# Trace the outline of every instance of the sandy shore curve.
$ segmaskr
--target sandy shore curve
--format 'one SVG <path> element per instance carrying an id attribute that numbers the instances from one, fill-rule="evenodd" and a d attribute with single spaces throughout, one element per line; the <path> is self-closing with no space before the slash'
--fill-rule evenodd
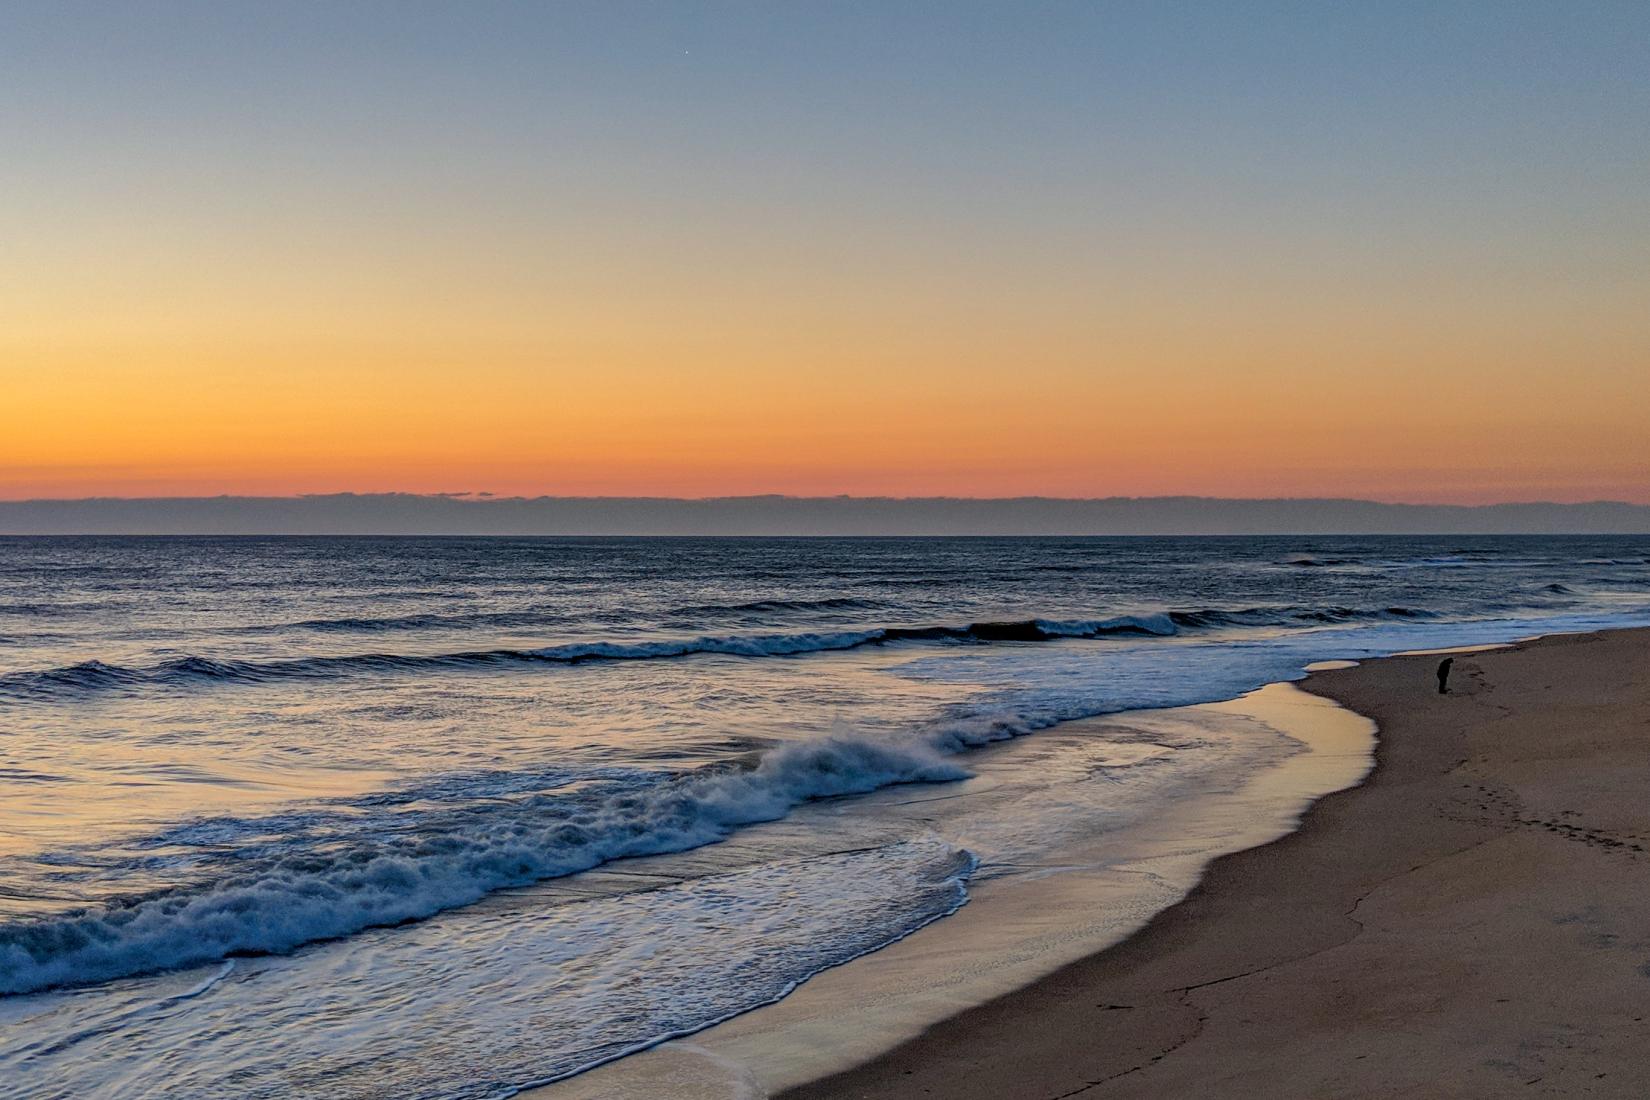
<path id="1" fill-rule="evenodd" d="M 1314 674 L 1303 686 L 1374 719 L 1381 729 L 1376 768 L 1364 784 L 1321 799 L 1293 834 L 1216 860 L 1195 890 L 1129 939 L 1007 995 L 966 1010 L 862 1066 L 785 1092 L 785 1099 L 872 1098 L 1326 1097 L 1650 1096 L 1650 758 L 1650 630 L 1544 638 L 1458 659 L 1450 695 L 1436 693 L 1433 656 L 1401 656 Z"/>

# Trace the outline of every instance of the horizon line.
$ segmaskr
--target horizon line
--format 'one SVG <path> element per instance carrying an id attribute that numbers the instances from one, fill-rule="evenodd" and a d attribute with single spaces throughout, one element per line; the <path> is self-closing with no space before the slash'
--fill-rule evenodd
<path id="1" fill-rule="evenodd" d="M 280 497 L 91 498 L 0 502 L 0 535 L 383 535 L 626 536 L 666 535 L 959 536 L 1457 534 L 1650 535 L 1650 505 L 1620 501 L 1421 504 L 1338 498 L 1118 497 L 1103 498 L 801 497 L 777 495 L 707 498 L 631 497 L 483 497 L 477 494 L 341 493 Z"/>
<path id="2" fill-rule="evenodd" d="M 1362 504 L 1399 508 L 1443 508 L 1482 509 L 1508 507 L 1584 507 L 1607 506 L 1650 509 L 1650 503 L 1605 497 L 1580 500 L 1524 499 L 1480 502 L 1401 500 L 1353 496 L 1317 495 L 1231 496 L 1196 493 L 1134 495 L 1072 496 L 1032 493 L 990 496 L 939 494 L 798 494 L 777 492 L 688 496 L 661 494 L 503 494 L 486 491 L 419 492 L 403 490 L 342 490 L 333 492 L 282 494 L 239 493 L 123 495 L 103 494 L 73 497 L 0 497 L 0 507 L 12 505 L 223 501 L 282 502 L 393 499 L 410 499 L 466 504 L 531 503 L 551 501 L 707 504 L 742 502 L 867 502 L 912 503 L 947 502 L 978 504 L 1026 502 L 1071 503 L 1139 503 L 1160 502 Z"/>

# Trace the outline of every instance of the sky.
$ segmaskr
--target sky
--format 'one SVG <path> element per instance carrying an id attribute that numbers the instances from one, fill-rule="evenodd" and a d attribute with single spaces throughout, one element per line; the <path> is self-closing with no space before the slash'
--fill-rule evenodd
<path id="1" fill-rule="evenodd" d="M 1650 4 L 1632 3 L 794 3 L 85 3 L 12 0 L 0 7 L 0 498 L 361 492 L 720 496 L 741 494 L 1350 496 L 1423 503 L 1650 498 Z"/>

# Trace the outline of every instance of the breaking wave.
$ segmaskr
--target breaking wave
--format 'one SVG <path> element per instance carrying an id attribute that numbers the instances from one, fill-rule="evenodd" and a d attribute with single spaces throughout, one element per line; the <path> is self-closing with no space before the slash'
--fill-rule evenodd
<path id="1" fill-rule="evenodd" d="M 497 890 L 572 874 L 617 859 L 687 850 L 720 840 L 742 826 L 778 819 L 809 800 L 864 793 L 891 785 L 951 781 L 969 776 L 949 755 L 983 743 L 1014 737 L 1055 720 L 963 719 L 921 735 L 886 741 L 843 735 L 776 747 L 749 767 L 718 765 L 670 778 L 599 784 L 574 796 L 543 794 L 453 810 L 406 827 L 321 851 L 295 844 L 218 881 L 119 900 L 98 909 L 0 925 L 0 995 L 25 993 L 213 962 L 240 955 L 283 953 L 308 943 L 426 917 L 474 902 Z"/>
<path id="2" fill-rule="evenodd" d="M 1378 609 L 1259 607 L 1239 610 L 1206 609 L 1076 620 L 1038 619 L 935 626 L 885 626 L 854 630 L 719 636 L 626 642 L 596 641 L 529 649 L 501 649 L 441 654 L 375 653 L 317 656 L 268 661 L 227 660 L 192 655 L 146 667 L 130 668 L 93 660 L 68 667 L 0 675 L 0 699 L 49 700 L 77 693 L 149 686 L 184 686 L 207 683 L 264 683 L 296 679 L 322 679 L 361 674 L 473 669 L 514 665 L 570 665 L 590 662 L 661 659 L 699 655 L 786 657 L 900 643 L 980 644 L 1102 638 L 1107 636 L 1168 637 L 1184 632 L 1239 627 L 1294 626 L 1432 618 L 1431 612 L 1399 606 Z"/>

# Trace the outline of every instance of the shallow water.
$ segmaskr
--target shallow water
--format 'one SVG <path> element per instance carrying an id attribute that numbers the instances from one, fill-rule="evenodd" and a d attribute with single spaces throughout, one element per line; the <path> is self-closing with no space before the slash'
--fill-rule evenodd
<path id="1" fill-rule="evenodd" d="M 938 795 L 961 786 L 977 747 L 1088 715 L 1230 698 L 1319 660 L 1496 641 L 1542 632 L 1650 622 L 1650 539 L 727 540 L 11 539 L 0 550 L 0 992 L 0 1074 L 30 1095 L 382 1095 L 393 1058 L 402 1096 L 419 1065 L 416 1096 L 481 1096 L 557 1075 L 773 999 L 806 978 L 956 909 L 969 889 L 1072 832 L 1127 823 L 1271 768 L 1299 747 L 1242 722 L 1160 737 L 1030 738 L 992 770 L 997 799 L 973 791 L 967 830 L 875 811 L 867 793 L 913 782 Z"/>
<path id="2" fill-rule="evenodd" d="M 677 1100 L 749 1100 L 859 1065 L 971 1006 L 1010 992 L 1121 941 L 1193 888 L 1211 859 L 1283 836 L 1316 798 L 1359 782 L 1373 765 L 1374 722 L 1290 684 L 1276 682 L 1233 701 L 1106 716 L 1069 723 L 1032 737 L 980 750 L 969 759 L 975 777 L 940 791 L 892 789 L 855 801 L 854 816 L 918 818 L 981 857 L 981 869 L 969 882 L 969 903 L 952 916 L 872 956 L 819 974 L 791 997 L 708 1030 L 529 1094 L 536 1100 L 611 1100 L 615 1097 L 669 1096 Z M 1192 743 L 1234 734 L 1256 744 L 1288 746 L 1277 766 L 1202 775 L 1193 798 L 1162 790 L 1129 806 L 1103 771 L 1080 766 L 1108 744 Z M 1041 836 L 1003 826 L 1007 821 L 1047 819 L 1040 809 L 1057 804 L 1062 828 Z"/>

